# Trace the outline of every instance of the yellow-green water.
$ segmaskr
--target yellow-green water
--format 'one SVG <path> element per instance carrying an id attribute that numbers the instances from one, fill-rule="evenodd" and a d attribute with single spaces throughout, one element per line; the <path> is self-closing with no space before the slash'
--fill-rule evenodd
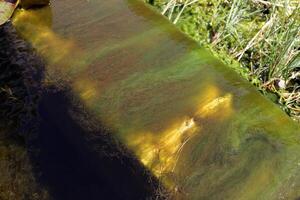
<path id="1" fill-rule="evenodd" d="M 300 128 L 275 105 L 266 99 L 248 83 L 211 55 L 208 50 L 202 48 L 181 33 L 165 19 L 138 0 L 53 0 L 50 7 L 34 10 L 20 10 L 15 14 L 13 22 L 20 34 L 29 41 L 46 62 L 46 83 L 71 88 L 72 98 L 78 99 L 87 111 L 94 116 L 112 132 L 115 138 L 127 147 L 160 181 L 170 192 L 171 198 L 182 199 L 234 199 L 238 200 L 249 199 L 295 199 L 300 196 Z"/>

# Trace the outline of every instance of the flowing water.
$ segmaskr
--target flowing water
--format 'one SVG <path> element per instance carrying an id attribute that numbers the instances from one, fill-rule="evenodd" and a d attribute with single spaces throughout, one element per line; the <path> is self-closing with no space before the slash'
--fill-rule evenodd
<path id="1" fill-rule="evenodd" d="M 53 199 L 57 200 L 108 199 L 144 199 L 154 197 L 158 188 L 162 188 L 148 170 L 127 150 L 118 142 L 111 137 L 112 133 L 77 106 L 74 106 L 75 101 L 69 98 L 68 89 L 44 86 L 43 81 L 45 77 L 44 64 L 32 48 L 17 35 L 12 25 L 8 23 L 0 28 L 0 89 L 0 169 L 0 200 L 21 200 L 25 199 L 36 200 Z"/>
<path id="2" fill-rule="evenodd" d="M 138 0 L 53 0 L 50 7 L 33 10 L 20 10 L 15 14 L 13 22 L 20 35 L 33 46 L 46 63 L 43 88 L 56 88 L 57 92 L 43 93 L 40 114 L 42 118 L 40 134 L 34 145 L 46 150 L 39 154 L 42 169 L 49 173 L 42 175 L 46 183 L 54 185 L 61 180 L 58 174 L 62 175 L 62 183 L 53 189 L 58 194 L 65 193 L 65 187 L 79 197 L 86 195 L 96 196 L 107 191 L 91 184 L 106 185 L 114 191 L 111 199 L 121 199 L 117 192 L 129 187 L 127 198 L 141 199 L 152 194 L 154 190 L 167 190 L 170 198 L 182 199 L 296 199 L 300 194 L 300 164 L 299 127 L 275 105 L 266 99 L 248 83 L 214 57 L 209 52 L 181 33 L 165 19 Z M 99 154 L 106 145 L 123 155 L 122 159 L 109 160 L 112 155 L 99 159 Z M 103 143 L 103 135 L 109 136 L 110 142 Z M 66 186 L 75 182 L 79 182 L 76 187 Z M 79 185 L 88 182 L 80 191 Z M 145 180 L 154 180 L 147 185 Z M 134 191 L 140 191 L 133 197 Z M 56 168 L 56 164 L 64 166 Z M 149 170 L 151 174 L 144 175 Z"/>

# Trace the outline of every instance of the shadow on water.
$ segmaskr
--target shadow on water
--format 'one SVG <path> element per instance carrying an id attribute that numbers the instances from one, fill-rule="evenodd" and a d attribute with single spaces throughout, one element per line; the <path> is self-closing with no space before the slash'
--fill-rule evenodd
<path id="1" fill-rule="evenodd" d="M 159 187 L 158 181 L 146 170 L 134 156 L 109 136 L 111 132 L 100 125 L 98 121 L 96 126 L 84 126 L 82 121 L 94 121 L 89 116 L 83 113 L 83 109 L 71 103 L 71 99 L 66 91 L 49 89 L 42 86 L 43 70 L 40 59 L 34 53 L 28 45 L 17 36 L 11 25 L 6 25 L 5 29 L 6 31 L 0 38 L 6 37 L 4 43 L 1 48 L 9 53 L 8 50 L 12 44 L 13 49 L 7 57 L 15 61 L 15 66 L 13 69 L 10 63 L 5 61 L 2 67 L 5 66 L 6 71 L 1 74 L 4 78 L 0 80 L 5 85 L 12 85 L 17 83 L 16 87 L 12 87 L 12 92 L 18 95 L 19 101 L 0 102 L 1 109 L 1 117 L 6 117 L 9 111 L 13 112 L 13 117 L 9 117 L 18 127 L 17 131 L 25 139 L 36 177 L 41 186 L 48 188 L 51 199 L 58 200 L 62 200 L 125 199 L 153 199 Z M 18 80 L 15 80 L 16 76 L 13 74 L 18 74 Z M 7 108 L 7 113 L 1 108 Z M 79 119 L 78 116 L 84 117 Z M 17 106 L 17 110 L 13 109 Z M 6 122 L 2 124 L 10 124 Z"/>
<path id="2" fill-rule="evenodd" d="M 111 139 L 109 139 L 109 134 L 106 129 L 102 128 L 92 131 L 85 130 L 72 118 L 70 103 L 64 92 L 44 92 L 39 106 L 40 120 L 38 131 L 38 135 L 31 145 L 35 149 L 39 149 L 39 153 L 34 158 L 39 166 L 39 170 L 42 173 L 40 177 L 41 182 L 49 186 L 50 191 L 55 199 L 145 199 L 154 195 L 155 189 L 158 185 L 155 181 L 137 161 L 128 154 L 124 153 L 119 146 Z"/>

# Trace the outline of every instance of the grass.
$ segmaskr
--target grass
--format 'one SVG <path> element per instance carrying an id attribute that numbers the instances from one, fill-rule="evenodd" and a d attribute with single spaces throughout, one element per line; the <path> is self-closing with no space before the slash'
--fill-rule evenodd
<path id="1" fill-rule="evenodd" d="M 38 185 L 33 172 L 31 162 L 28 154 L 26 149 L 24 145 L 14 139 L 10 138 L 3 138 L 4 133 L 2 130 L 0 133 L 0 178 L 0 200 L 24 200 L 28 199 L 33 200 L 43 200 L 49 198 L 47 191 L 42 188 Z"/>
<path id="2" fill-rule="evenodd" d="M 48 193 L 44 187 L 40 185 L 38 179 L 39 175 L 34 171 L 35 167 L 30 157 L 34 153 L 32 149 L 27 148 L 27 142 L 33 134 L 29 130 L 35 131 L 33 124 L 31 125 L 35 116 L 38 97 L 37 90 L 39 81 L 33 82 L 32 76 L 37 77 L 37 71 L 42 67 L 32 52 L 31 47 L 18 37 L 16 32 L 11 24 L 8 23 L 0 26 L 0 105 L 0 196 L 0 200 L 41 200 L 48 199 Z"/>
<path id="3" fill-rule="evenodd" d="M 294 119 L 300 122 L 300 12 L 300 2 L 296 0 L 202 0 L 144 0 L 154 6 L 164 15 L 184 32 L 193 38 L 199 43 L 207 47 L 213 51 L 215 55 L 222 59 L 227 65 L 232 67 L 245 78 L 258 87 L 261 92 L 280 105 L 282 109 Z"/>

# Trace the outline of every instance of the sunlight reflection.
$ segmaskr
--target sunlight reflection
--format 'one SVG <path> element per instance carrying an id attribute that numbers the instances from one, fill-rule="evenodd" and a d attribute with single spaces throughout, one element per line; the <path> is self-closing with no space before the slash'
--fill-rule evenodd
<path id="1" fill-rule="evenodd" d="M 72 39 L 66 39 L 56 34 L 51 28 L 51 7 L 45 7 L 37 10 L 18 10 L 13 18 L 13 22 L 15 26 L 23 36 L 25 38 L 30 41 L 34 48 L 45 58 L 48 63 L 47 72 L 56 79 L 61 82 L 61 79 L 65 81 L 69 81 L 69 75 L 76 75 L 71 82 L 73 86 L 73 88 L 86 103 L 91 102 L 95 97 L 96 99 L 98 93 L 95 81 L 89 80 L 89 78 L 81 76 L 77 72 L 88 65 L 85 58 L 86 58 L 84 51 L 79 48 Z"/>
<path id="2" fill-rule="evenodd" d="M 90 105 L 91 105 L 93 101 L 99 97 L 99 91 L 96 82 L 92 80 L 87 77 L 81 77 L 79 78 L 73 82 L 72 87 L 74 89 L 75 93 L 78 93 L 80 97 L 80 98 L 85 104 Z"/>
<path id="3" fill-rule="evenodd" d="M 153 174 L 160 179 L 167 188 L 171 190 L 177 187 L 176 182 L 173 177 L 179 176 L 176 168 L 181 156 L 190 143 L 189 142 L 194 136 L 198 135 L 207 128 L 207 124 L 203 121 L 207 119 L 218 120 L 223 120 L 230 116 L 233 112 L 232 103 L 232 94 L 224 93 L 216 86 L 209 82 L 203 88 L 200 93 L 182 98 L 186 101 L 183 105 L 188 105 L 192 107 L 188 112 L 175 115 L 182 117 L 166 118 L 161 119 L 162 123 L 167 123 L 167 127 L 164 131 L 153 132 L 146 130 L 136 133 L 125 134 L 125 143 L 136 155 L 143 164 L 150 169 Z M 35 11 L 24 11 L 20 10 L 14 18 L 14 23 L 20 31 L 31 43 L 47 60 L 49 65 L 47 70 L 53 71 L 58 70 L 60 76 L 66 79 L 65 74 L 72 75 L 71 86 L 75 94 L 79 96 L 83 104 L 88 105 L 88 108 L 94 111 L 100 99 L 101 84 L 86 73 L 80 73 L 93 62 L 93 59 L 98 59 L 106 53 L 118 47 L 118 46 L 107 47 L 106 49 L 94 49 L 87 51 L 81 50 L 72 39 L 65 39 L 52 31 L 48 23 L 42 21 L 47 16 L 36 16 Z M 143 122 L 149 120 L 141 113 L 136 117 Z M 133 41 L 133 39 L 122 43 L 124 47 Z M 119 125 L 116 120 L 111 123 L 113 128 Z M 39 14 L 45 15 L 50 11 L 45 10 L 44 12 L 39 11 Z M 157 104 L 151 104 L 150 107 L 157 107 Z M 117 128 L 125 130 L 124 125 Z M 152 128 L 158 124 L 151 124 Z M 130 131 L 136 127 L 130 127 Z M 176 109 L 173 110 L 169 112 L 176 112 Z M 125 116 L 129 113 L 124 113 Z"/>
<path id="4" fill-rule="evenodd" d="M 129 139 L 131 148 L 135 149 L 137 155 L 140 159 L 143 164 L 151 169 L 155 176 L 159 177 L 163 176 L 167 173 L 173 173 L 174 171 L 181 152 L 186 143 L 190 140 L 192 136 L 199 132 L 201 128 L 196 124 L 193 118 L 186 118 L 181 121 L 175 124 L 169 129 L 158 135 L 151 133 L 146 133 L 139 137 L 131 138 Z M 164 183 L 172 187 L 173 183 L 168 181 Z"/>
<path id="5" fill-rule="evenodd" d="M 75 69 L 86 64 L 82 58 L 84 57 L 82 50 L 76 46 L 75 42 L 71 39 L 66 39 L 58 35 L 52 31 L 51 26 L 51 7 L 45 7 L 37 10 L 25 10 L 21 9 L 16 12 L 13 18 L 13 24 L 22 35 L 23 37 L 27 39 L 38 52 L 45 57 L 48 63 L 52 67 L 47 69 L 53 71 L 57 70 L 65 72 Z"/>
<path id="6" fill-rule="evenodd" d="M 215 98 L 210 102 L 204 106 L 200 107 L 196 114 L 196 115 L 201 117 L 203 118 L 212 116 L 217 117 L 217 116 L 222 117 L 226 117 L 232 114 L 232 96 L 231 94 L 227 94 L 224 96 Z"/>
<path id="7" fill-rule="evenodd" d="M 218 96 L 219 92 L 217 88 L 213 86 L 208 86 L 206 95 L 201 95 L 201 101 L 205 101 L 207 103 L 202 103 L 195 112 L 194 117 L 184 117 L 180 120 L 172 125 L 166 130 L 161 133 L 152 133 L 150 132 L 142 134 L 133 134 L 133 136 L 128 139 L 129 146 L 135 151 L 142 163 L 150 169 L 154 174 L 154 175 L 162 180 L 165 186 L 168 186 L 169 189 L 176 189 L 176 182 L 173 177 L 178 173 L 175 170 L 179 159 L 183 150 L 193 136 L 200 134 L 202 129 L 205 129 L 205 124 L 202 124 L 202 119 L 211 118 L 215 120 L 223 120 L 228 117 L 233 113 L 232 104 L 232 94 L 226 94 L 223 96 Z M 206 100 L 210 98 L 210 102 Z"/>

